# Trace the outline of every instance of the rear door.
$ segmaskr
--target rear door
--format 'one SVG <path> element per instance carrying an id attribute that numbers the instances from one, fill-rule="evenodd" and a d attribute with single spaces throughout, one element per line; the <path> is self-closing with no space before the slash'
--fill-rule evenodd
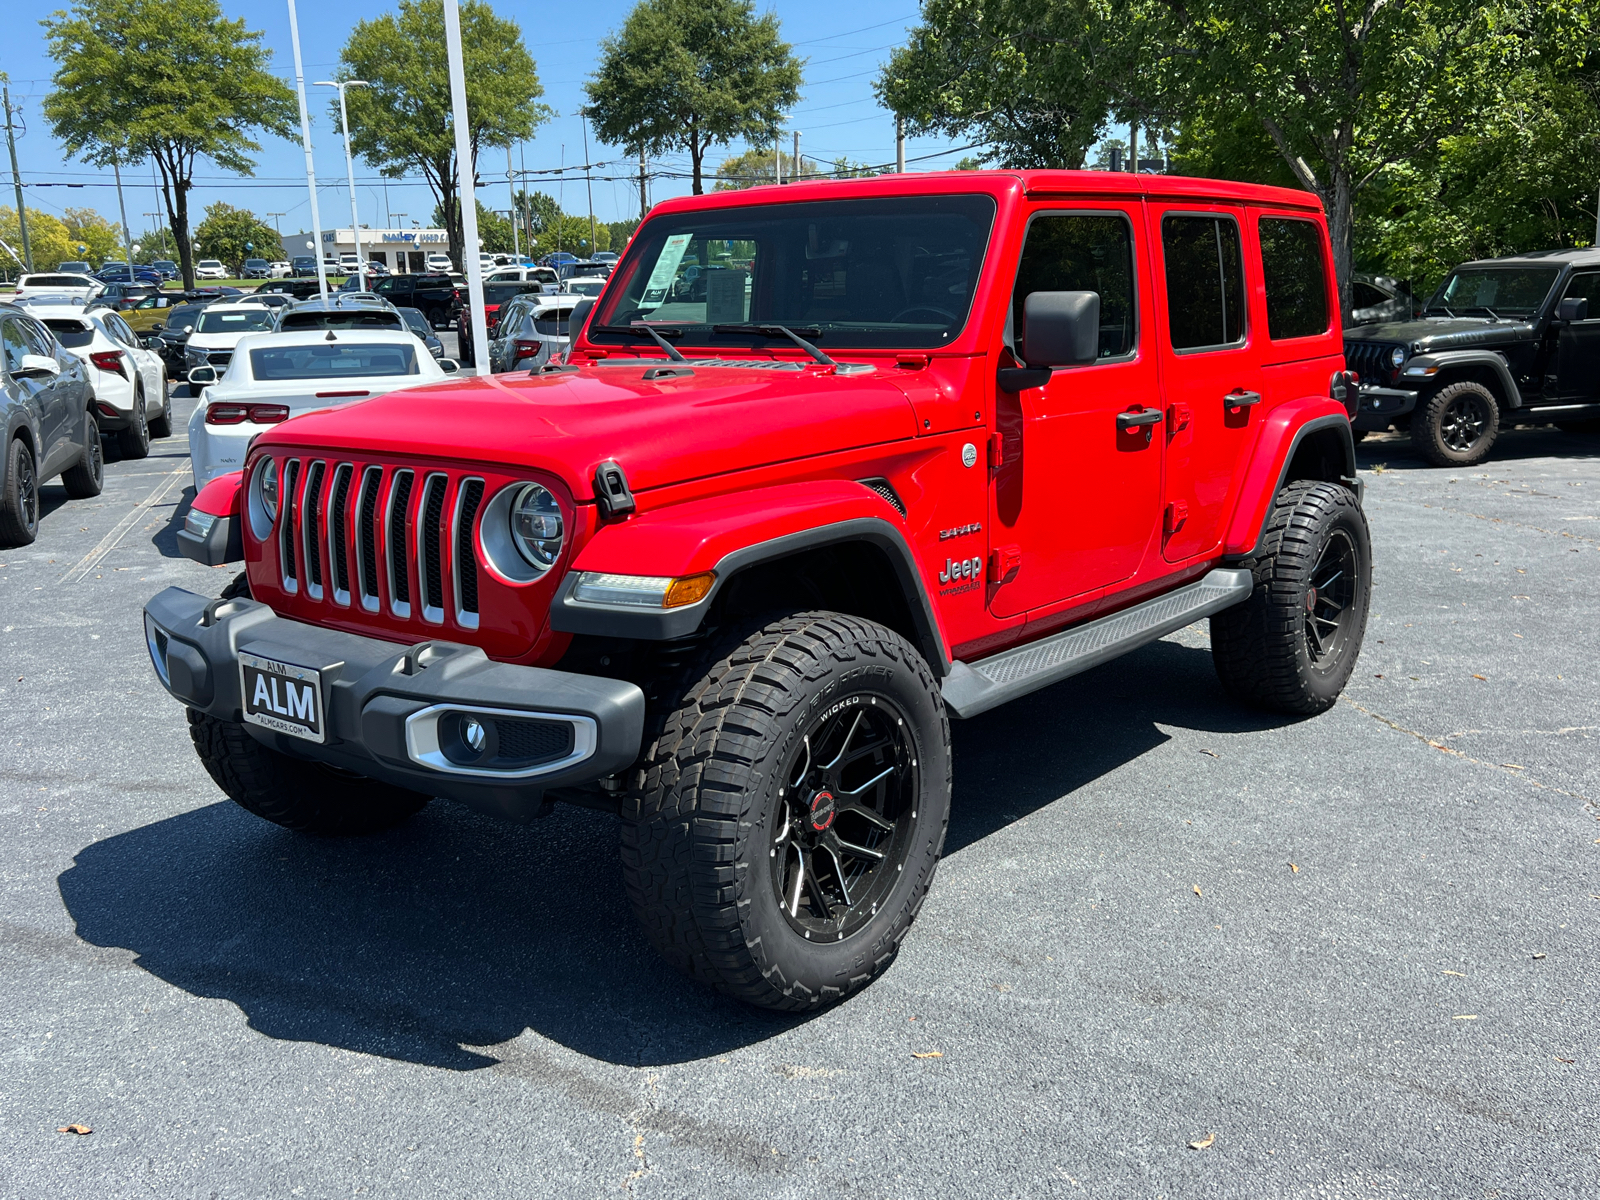
<path id="1" fill-rule="evenodd" d="M 1163 558 L 1179 563 L 1218 546 L 1252 436 L 1252 412 L 1259 403 L 1259 356 L 1251 340 L 1244 258 L 1243 212 L 1234 206 L 1183 203 L 1149 207 L 1150 240 L 1158 256 L 1156 275 L 1160 309 L 1160 355 L 1168 407 L 1165 436 L 1166 479 L 1162 518 Z"/>
<path id="2" fill-rule="evenodd" d="M 1159 507 L 1161 464 L 1160 424 L 1119 425 L 1119 414 L 1146 414 L 1160 422 L 1156 358 L 1149 343 L 1149 261 L 1140 234 L 1144 221 L 1139 201 L 1097 201 L 1090 205 L 1046 204 L 1031 213 L 1012 295 L 1011 333 L 1020 328 L 1026 297 L 1034 291 L 1090 290 L 1100 294 L 1100 357 L 1094 364 L 1056 369 L 1047 385 L 1014 394 L 997 391 L 990 541 L 1000 584 L 991 588 L 990 610 L 998 617 L 1012 617 L 1098 590 L 1133 575 L 1150 540 Z"/>

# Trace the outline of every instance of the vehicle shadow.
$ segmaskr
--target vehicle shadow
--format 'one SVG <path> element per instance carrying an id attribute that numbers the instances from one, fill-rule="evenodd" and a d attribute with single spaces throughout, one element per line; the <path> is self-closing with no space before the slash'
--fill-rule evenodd
<path id="1" fill-rule="evenodd" d="M 257 1032 L 448 1069 L 475 1070 L 497 1062 L 495 1047 L 529 1029 L 581 1054 L 621 1065 L 655 1065 L 699 1059 L 763 1041 L 806 1020 L 747 1009 L 681 977 L 659 960 L 637 929 L 623 893 L 613 818 L 565 807 L 543 822 L 509 825 L 439 800 L 399 830 L 364 839 L 327 839 L 292 835 L 223 801 L 105 839 L 83 849 L 57 882 L 80 937 L 97 946 L 131 949 L 139 966 L 178 989 L 237 1004 Z M 1235 732 L 1283 723 L 1230 706 L 1223 698 L 1205 651 L 1161 641 L 1121 661 L 955 728 L 956 794 L 947 850 L 952 854 L 1166 741 L 1159 724 Z"/>
<path id="2" fill-rule="evenodd" d="M 1549 424 L 1516 428 L 1503 428 L 1485 461 L 1466 467 L 1437 468 L 1423 460 L 1414 450 L 1408 433 L 1389 431 L 1370 434 L 1356 446 L 1358 469 L 1367 469 L 1380 464 L 1391 471 L 1435 471 L 1451 474 L 1492 472 L 1496 463 L 1548 457 L 1574 460 L 1593 459 L 1600 455 L 1600 435 L 1565 432 Z"/>

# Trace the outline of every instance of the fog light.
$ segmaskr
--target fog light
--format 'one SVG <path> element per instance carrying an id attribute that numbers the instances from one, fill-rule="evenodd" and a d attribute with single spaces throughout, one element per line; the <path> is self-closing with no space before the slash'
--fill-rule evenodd
<path id="1" fill-rule="evenodd" d="M 463 724 L 463 738 L 469 748 L 476 752 L 481 752 L 485 746 L 486 734 L 483 725 L 476 718 L 468 717 Z"/>

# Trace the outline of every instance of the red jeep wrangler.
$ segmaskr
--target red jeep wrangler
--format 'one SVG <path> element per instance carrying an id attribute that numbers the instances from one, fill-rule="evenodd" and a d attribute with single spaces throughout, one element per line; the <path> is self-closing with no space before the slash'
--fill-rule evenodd
<path id="1" fill-rule="evenodd" d="M 890 962 L 932 883 L 952 796 L 949 716 L 969 717 L 1069 677 L 1208 615 L 1221 682 L 1240 700 L 1297 715 L 1330 707 L 1353 669 L 1369 609 L 1370 543 L 1356 476 L 1336 293 L 1323 214 L 1307 193 L 1180 178 L 1043 171 L 914 175 L 766 188 L 663 202 L 640 228 L 560 366 L 409 390 L 263 428 L 242 471 L 202 492 L 180 540 L 200 562 L 245 561 L 248 593 L 218 600 L 168 588 L 145 607 L 149 647 L 160 681 L 188 707 L 195 748 L 220 787 L 250 811 L 292 829 L 342 834 L 383 829 L 440 795 L 519 821 L 560 800 L 618 813 L 629 898 L 659 951 L 693 976 L 755 1005 L 803 1010 L 862 988 Z"/>

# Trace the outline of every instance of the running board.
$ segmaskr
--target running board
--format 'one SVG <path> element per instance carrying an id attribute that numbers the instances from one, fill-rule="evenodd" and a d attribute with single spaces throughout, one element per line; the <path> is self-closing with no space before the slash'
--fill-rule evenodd
<path id="1" fill-rule="evenodd" d="M 1125 610 L 972 663 L 954 662 L 942 686 L 943 699 L 957 717 L 968 718 L 1099 665 L 1207 616 L 1244 601 L 1253 591 L 1252 573 L 1246 569 L 1214 569 L 1197 582 Z"/>

